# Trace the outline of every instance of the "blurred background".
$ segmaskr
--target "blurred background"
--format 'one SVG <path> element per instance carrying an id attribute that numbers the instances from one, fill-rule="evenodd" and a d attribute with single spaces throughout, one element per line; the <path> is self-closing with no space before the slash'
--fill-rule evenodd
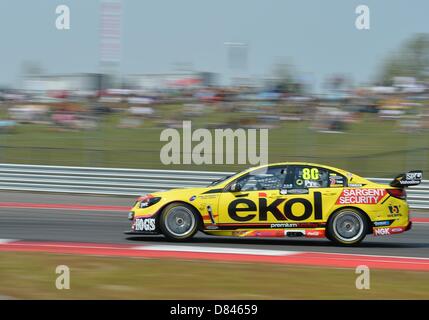
<path id="1" fill-rule="evenodd" d="M 200 165 L 162 165 L 159 152 L 167 142 L 160 141 L 160 133 L 167 128 L 182 130 L 183 121 L 192 121 L 192 129 L 269 129 L 269 162 L 306 161 L 331 165 L 366 177 L 391 179 L 400 173 L 413 169 L 429 170 L 429 1 L 383 0 L 180 0 L 42 0 L 1 0 L 0 6 L 0 299 L 30 298 L 39 299 L 309 299 L 428 299 L 428 272 L 420 272 L 428 259 L 428 184 L 410 189 L 407 197 L 412 209 L 413 231 L 393 237 L 367 239 L 362 246 L 342 248 L 322 239 L 253 239 L 209 238 L 200 233 L 189 243 L 173 245 L 161 236 L 135 237 L 122 234 L 130 228 L 127 213 L 137 194 L 186 186 L 201 186 L 231 171 L 239 171 L 251 165 L 210 164 Z M 313 265 L 278 265 L 240 260 L 191 260 L 179 252 L 267 254 L 274 260 L 278 254 L 272 250 L 281 250 L 280 255 L 300 254 Z M 344 265 L 371 265 L 371 290 L 356 290 L 356 271 Z M 71 290 L 56 290 L 57 266 L 71 266 Z M 358 30 L 356 8 L 363 4 L 369 7 L 369 29 Z M 68 6 L 70 29 L 57 29 L 59 5 Z M 98 167 L 112 167 L 106 170 L 22 167 L 16 164 Z M 171 258 L 158 258 L 150 251 L 146 258 L 130 259 L 129 251 L 136 250 L 138 257 L 150 249 L 172 252 Z M 154 172 L 150 170 L 122 170 L 117 168 L 216 171 L 220 173 Z M 390 255 L 405 258 L 402 270 L 396 269 L 399 263 L 385 257 Z M 377 254 L 391 270 L 377 269 Z M 353 255 L 338 259 L 337 253 Z"/>
<path id="2" fill-rule="evenodd" d="M 182 128 L 182 121 L 192 120 L 192 128 L 269 128 L 269 162 L 290 161 L 307 161 L 334 165 L 365 176 L 389 177 L 407 169 L 429 169 L 429 27 L 425 13 L 429 12 L 429 3 L 414 7 L 405 1 L 365 1 L 370 10 L 370 30 L 357 30 L 355 25 L 357 1 L 331 1 L 327 3 L 304 1 L 219 1 L 213 2 L 189 1 L 173 3 L 166 1 L 62 1 L 70 10 L 70 30 L 55 29 L 57 1 L 30 2 L 19 0 L 1 2 L 0 7 L 2 49 L 0 53 L 0 162 L 11 163 L 86 166 L 229 171 L 245 169 L 244 165 L 163 165 L 160 161 L 160 132 L 166 128 Z"/>

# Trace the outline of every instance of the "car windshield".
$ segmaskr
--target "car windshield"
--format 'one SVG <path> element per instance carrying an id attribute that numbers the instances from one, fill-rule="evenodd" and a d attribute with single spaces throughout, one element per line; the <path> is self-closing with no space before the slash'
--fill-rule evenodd
<path id="1" fill-rule="evenodd" d="M 233 174 L 225 176 L 219 179 L 212 182 L 208 185 L 209 187 L 214 186 L 215 186 L 230 178 L 241 174 L 245 172 L 246 171 L 253 169 L 254 168 L 251 168 L 246 170 L 238 172 L 237 172 Z"/>
<path id="2" fill-rule="evenodd" d="M 231 177 L 237 174 L 237 173 L 234 174 L 225 176 L 221 178 L 210 183 L 208 186 L 213 186 L 217 185 L 222 182 Z"/>

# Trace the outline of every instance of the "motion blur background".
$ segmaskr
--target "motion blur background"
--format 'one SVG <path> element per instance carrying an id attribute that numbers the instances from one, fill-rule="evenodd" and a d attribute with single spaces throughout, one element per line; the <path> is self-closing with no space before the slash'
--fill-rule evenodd
<path id="1" fill-rule="evenodd" d="M 407 169 L 429 170 L 429 28 L 427 22 L 429 3 L 419 2 L 417 7 L 406 1 L 364 1 L 370 10 L 370 30 L 358 30 L 355 26 L 357 1 L 196 1 L 119 1 L 18 1 L 0 2 L 0 34 L 2 39 L 0 85 L 0 162 L 30 164 L 232 171 L 245 168 L 238 165 L 163 165 L 160 161 L 160 132 L 167 127 L 181 128 L 183 120 L 192 120 L 192 128 L 269 128 L 269 161 L 309 161 L 330 164 L 366 176 L 389 177 Z M 57 30 L 55 9 L 60 3 L 70 7 L 70 30 Z"/>
<path id="2" fill-rule="evenodd" d="M 429 172 L 429 1 L 383 0 L 139 0 L 42 0 L 0 0 L 0 292 L 0 299 L 286 299 L 428 299 L 429 283 L 427 270 L 429 256 L 428 223 L 428 183 L 409 189 L 408 200 L 412 209 L 413 231 L 390 237 L 368 237 L 360 247 L 339 247 L 324 239 L 284 239 L 211 238 L 201 233 L 188 243 L 171 245 L 163 236 L 136 237 L 122 234 L 131 227 L 126 215 L 137 194 L 179 187 L 204 185 L 228 172 L 245 169 L 248 165 L 213 164 L 199 165 L 163 165 L 160 159 L 162 129 L 173 128 L 182 129 L 183 121 L 192 120 L 192 128 L 269 128 L 269 162 L 288 161 L 306 161 L 333 165 L 366 177 L 391 179 L 405 170 L 420 169 Z M 279 265 L 243 260 L 224 260 L 218 255 L 232 252 L 297 261 L 302 253 L 303 264 Z M 355 266 L 371 266 L 371 290 L 357 290 Z M 69 266 L 71 271 L 71 290 L 56 290 L 57 266 Z M 358 30 L 355 25 L 358 5 L 368 5 L 371 25 L 368 30 Z M 70 29 L 56 29 L 59 5 L 67 5 L 70 11 Z M 213 253 L 213 260 L 188 260 L 186 253 Z M 116 169 L 117 168 L 216 171 L 211 173 Z M 115 169 L 71 169 L 57 166 L 111 167 Z M 174 253 L 157 259 L 150 250 Z M 22 166 L 18 164 L 52 165 L 56 167 Z M 391 270 L 378 269 L 381 262 Z"/>

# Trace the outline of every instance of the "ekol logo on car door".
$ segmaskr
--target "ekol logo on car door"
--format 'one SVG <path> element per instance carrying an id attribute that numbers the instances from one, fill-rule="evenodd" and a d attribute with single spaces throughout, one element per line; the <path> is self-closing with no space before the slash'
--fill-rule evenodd
<path id="1" fill-rule="evenodd" d="M 231 219 L 242 222 L 247 222 L 257 217 L 257 221 L 268 221 L 270 214 L 276 221 L 283 221 L 288 220 L 297 221 L 301 221 L 309 219 L 314 215 L 314 219 L 318 220 L 322 220 L 322 196 L 320 192 L 314 192 L 313 197 L 313 203 L 308 199 L 301 197 L 294 197 L 290 199 L 284 199 L 280 198 L 270 201 L 265 197 L 260 197 L 257 203 L 249 199 L 236 199 L 229 203 L 228 208 L 228 214 Z M 297 206 L 301 206 L 301 208 L 298 212 Z M 302 213 L 302 206 L 304 210 Z"/>

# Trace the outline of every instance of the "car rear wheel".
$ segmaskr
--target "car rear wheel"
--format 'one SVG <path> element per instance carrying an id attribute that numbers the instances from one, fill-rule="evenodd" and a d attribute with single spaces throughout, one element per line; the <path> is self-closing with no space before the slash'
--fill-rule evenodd
<path id="1" fill-rule="evenodd" d="M 359 211 L 355 209 L 350 208 L 346 208 L 338 211 L 333 214 L 329 220 L 327 231 L 327 238 L 336 243 L 344 245 L 355 245 L 361 242 L 365 238 L 368 229 L 368 225 L 366 217 Z"/>
<path id="2" fill-rule="evenodd" d="M 183 241 L 189 239 L 194 236 L 198 229 L 198 224 L 199 220 L 194 208 L 188 205 L 181 203 L 172 203 L 164 208 L 161 214 L 160 219 L 160 228 L 162 232 L 168 239 L 178 241 Z"/>

